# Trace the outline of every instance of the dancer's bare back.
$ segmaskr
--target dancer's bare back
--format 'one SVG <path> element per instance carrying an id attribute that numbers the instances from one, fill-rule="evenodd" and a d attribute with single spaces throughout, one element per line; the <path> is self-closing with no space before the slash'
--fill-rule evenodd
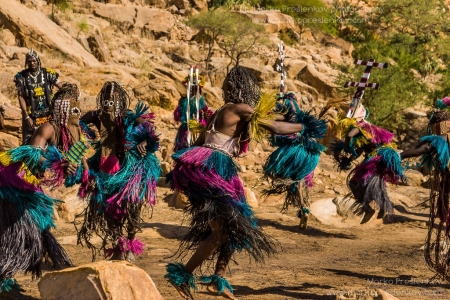
<path id="1" fill-rule="evenodd" d="M 240 137 L 247 128 L 248 123 L 253 115 L 255 111 L 251 106 L 241 103 L 237 104 L 233 103 L 228 103 L 215 113 L 209 120 L 207 126 L 209 128 L 211 124 L 210 124 L 215 118 L 215 130 L 234 138 Z M 285 118 L 281 115 L 275 115 L 275 120 L 266 120 L 264 125 L 260 126 L 275 134 L 283 135 L 296 133 L 301 131 L 304 125 L 298 124 L 284 122 Z M 204 141 L 204 135 L 202 135 L 195 144 L 198 145 L 202 145 Z M 213 117 L 218 114 L 216 118 Z"/>

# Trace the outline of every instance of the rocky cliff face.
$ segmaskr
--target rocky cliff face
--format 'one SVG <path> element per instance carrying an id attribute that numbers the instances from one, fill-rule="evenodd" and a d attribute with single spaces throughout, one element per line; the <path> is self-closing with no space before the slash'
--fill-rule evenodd
<path id="1" fill-rule="evenodd" d="M 195 14 L 206 8 L 206 1 L 166 1 L 101 3 L 92 1 L 74 1 L 72 11 L 56 12 L 53 23 L 49 18 L 51 7 L 38 0 L 21 1 L 13 0 L 2 0 L 0 11 L 0 61 L 2 65 L 0 90 L 15 103 L 15 93 L 9 81 L 15 73 L 21 69 L 27 48 L 34 47 L 40 52 L 44 65 L 56 69 L 64 80 L 79 83 L 85 94 L 87 109 L 93 107 L 93 98 L 105 80 L 116 80 L 130 87 L 136 97 L 170 110 L 185 91 L 181 81 L 186 75 L 189 65 L 202 65 L 205 58 L 205 46 L 194 41 L 195 31 L 185 25 L 186 15 Z M 305 45 L 297 48 L 287 47 L 286 65 L 288 72 L 287 89 L 297 92 L 304 106 L 317 107 L 322 101 L 334 96 L 333 78 L 338 74 L 331 64 L 350 62 L 351 45 L 342 40 L 333 38 L 316 38 L 310 35 L 305 38 Z M 257 55 L 243 61 L 242 65 L 251 68 L 268 89 L 278 89 L 279 75 L 274 68 L 277 57 L 276 45 L 279 41 L 277 35 L 278 29 L 295 28 L 291 18 L 278 12 L 246 12 L 242 13 L 254 20 L 263 20 L 272 41 L 272 47 L 260 46 Z M 205 94 L 212 106 L 220 106 L 220 89 L 229 61 L 219 48 L 215 48 L 211 64 L 214 70 L 205 89 Z M 38 8 L 33 10 L 27 7 Z"/>

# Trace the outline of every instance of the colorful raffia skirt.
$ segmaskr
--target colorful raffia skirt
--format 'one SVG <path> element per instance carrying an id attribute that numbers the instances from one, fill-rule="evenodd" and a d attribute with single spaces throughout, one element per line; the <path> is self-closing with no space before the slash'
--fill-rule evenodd
<path id="1" fill-rule="evenodd" d="M 178 253 L 182 256 L 186 255 L 189 250 L 194 250 L 212 233 L 208 223 L 212 221 L 219 221 L 222 225 L 223 231 L 228 239 L 212 256 L 230 257 L 236 251 L 246 250 L 252 258 L 259 262 L 263 261 L 264 257 L 276 252 L 273 240 L 262 231 L 257 225 L 257 221 L 251 208 L 246 201 L 243 184 L 238 176 L 239 168 L 230 156 L 220 151 L 205 147 L 192 147 L 177 152 L 172 156 L 175 162 L 175 166 L 172 172 L 167 175 L 167 179 L 171 182 L 172 188 L 188 196 L 190 203 L 186 210 L 191 215 L 190 229 L 181 243 Z"/>
<path id="2" fill-rule="evenodd" d="M 448 141 L 444 138 L 438 135 L 423 136 L 420 143 L 427 143 L 431 146 L 431 150 L 423 154 L 421 158 L 422 164 L 432 171 L 430 179 L 431 186 L 430 189 L 430 208 L 428 230 L 425 243 L 424 252 L 425 259 L 430 269 L 435 272 L 437 277 L 450 281 L 450 251 L 448 246 L 450 242 L 450 209 L 450 173 L 448 167 L 450 160 L 450 149 Z"/>
<path id="3" fill-rule="evenodd" d="M 370 156 L 355 168 L 348 176 L 348 186 L 355 197 L 356 201 L 351 208 L 355 214 L 360 215 L 371 209 L 370 204 L 373 200 L 379 206 L 380 212 L 384 212 L 390 214 L 393 212 L 393 205 L 387 193 L 386 182 L 395 184 L 408 181 L 403 173 L 403 169 L 401 165 L 401 159 L 396 150 L 390 147 L 380 147 Z"/>
<path id="4" fill-rule="evenodd" d="M 53 221 L 54 206 L 58 201 L 44 194 L 39 184 L 39 180 L 34 176 L 27 165 L 36 164 L 40 156 L 40 150 L 29 146 L 23 146 L 7 152 L 0 153 L 0 292 L 8 290 L 13 282 L 12 277 L 20 271 L 31 272 L 33 276 L 40 277 L 43 258 L 48 254 L 56 268 L 72 265 L 68 255 L 49 231 L 55 225 Z"/>
<path id="5" fill-rule="evenodd" d="M 318 164 L 320 155 L 326 148 L 322 145 L 314 141 L 299 141 L 295 138 L 290 139 L 286 136 L 277 136 L 279 147 L 268 156 L 263 168 L 264 174 L 272 179 L 272 183 L 271 187 L 263 191 L 263 195 L 268 195 L 286 193 L 286 196 L 282 211 L 288 210 L 289 206 L 300 207 L 308 206 L 307 197 L 300 197 L 299 185 L 302 181 L 306 189 L 313 186 L 312 180 L 314 175 L 314 171 Z"/>

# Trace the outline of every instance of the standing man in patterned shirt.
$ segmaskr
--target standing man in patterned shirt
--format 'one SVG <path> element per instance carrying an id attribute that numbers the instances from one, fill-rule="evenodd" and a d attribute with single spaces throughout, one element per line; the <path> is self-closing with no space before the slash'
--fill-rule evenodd
<path id="1" fill-rule="evenodd" d="M 35 50 L 31 49 L 26 55 L 25 64 L 26 68 L 17 74 L 14 79 L 18 93 L 19 102 L 22 112 L 22 143 L 25 144 L 30 140 L 34 132 L 35 128 L 51 120 L 52 116 L 51 105 L 51 100 L 52 90 L 54 86 L 61 88 L 61 84 L 58 78 L 59 74 L 52 69 L 48 68 L 42 68 L 40 58 Z"/>

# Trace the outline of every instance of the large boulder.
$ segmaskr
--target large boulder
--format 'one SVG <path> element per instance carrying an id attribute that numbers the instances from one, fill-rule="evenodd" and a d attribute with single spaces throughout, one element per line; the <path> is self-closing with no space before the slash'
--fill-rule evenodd
<path id="1" fill-rule="evenodd" d="M 249 18 L 255 23 L 262 24 L 265 28 L 267 33 L 276 33 L 280 31 L 280 30 L 289 29 L 297 31 L 297 27 L 294 20 L 291 16 L 287 15 L 275 10 L 269 11 L 238 11 Z"/>
<path id="2" fill-rule="evenodd" d="M 325 99 L 334 95 L 334 91 L 336 86 L 330 79 L 330 77 L 323 73 L 319 72 L 313 64 L 309 64 L 304 68 L 302 69 L 298 76 L 300 80 L 309 85 L 315 88 Z"/>
<path id="3" fill-rule="evenodd" d="M 7 150 L 15 148 L 19 146 L 20 145 L 19 140 L 18 138 L 12 135 L 2 132 L 0 132 L 0 146 L 2 146 L 4 150 Z"/>
<path id="4" fill-rule="evenodd" d="M 285 65 L 286 74 L 288 79 L 297 79 L 298 74 L 308 65 L 308 62 L 298 59 L 291 59 L 286 62 Z"/>
<path id="5" fill-rule="evenodd" d="M 0 23 L 5 28 L 9 30 L 14 34 L 17 44 L 26 47 L 33 47 L 39 50 L 56 51 L 61 53 L 77 63 L 90 66 L 98 64 L 98 60 L 91 54 L 87 51 L 73 38 L 63 29 L 49 19 L 42 13 L 37 10 L 30 9 L 16 0 L 2 0 L 0 7 Z"/>
<path id="6" fill-rule="evenodd" d="M 7 29 L 4 29 L 0 31 L 0 41 L 4 42 L 7 46 L 15 46 L 16 44 L 15 38 L 11 31 Z"/>
<path id="7" fill-rule="evenodd" d="M 18 108 L 9 104 L 4 104 L 3 106 L 5 110 L 4 115 L 5 131 L 9 133 L 17 135 L 21 128 L 21 110 Z"/>
<path id="8" fill-rule="evenodd" d="M 106 46 L 104 45 L 102 36 L 99 30 L 96 30 L 93 34 L 88 37 L 87 36 L 87 41 L 89 48 L 90 51 L 99 61 L 104 62 L 109 62 L 111 59 L 109 52 Z"/>
<path id="9" fill-rule="evenodd" d="M 107 20 L 111 23 L 117 25 L 119 29 L 128 34 L 131 33 L 138 33 L 140 36 L 153 39 L 157 39 L 164 37 L 171 38 L 171 30 L 174 26 L 175 22 L 174 16 L 169 12 L 165 10 L 154 8 L 134 6 L 126 6 L 111 4 L 98 4 L 98 7 L 94 10 L 94 14 L 97 16 Z"/>
<path id="10" fill-rule="evenodd" d="M 346 55 L 351 56 L 352 52 L 353 52 L 354 48 L 353 44 L 342 39 L 343 38 L 334 37 L 330 35 L 326 35 L 322 38 L 321 42 L 326 46 L 328 46 L 338 48 L 343 50 Z"/>
<path id="11" fill-rule="evenodd" d="M 41 297 L 44 300 L 78 299 L 89 300 L 120 300 L 124 299 L 131 300 L 161 300 L 163 299 L 149 275 L 143 270 L 125 261 L 101 261 L 80 266 L 48 273 L 42 278 L 38 284 Z"/>

